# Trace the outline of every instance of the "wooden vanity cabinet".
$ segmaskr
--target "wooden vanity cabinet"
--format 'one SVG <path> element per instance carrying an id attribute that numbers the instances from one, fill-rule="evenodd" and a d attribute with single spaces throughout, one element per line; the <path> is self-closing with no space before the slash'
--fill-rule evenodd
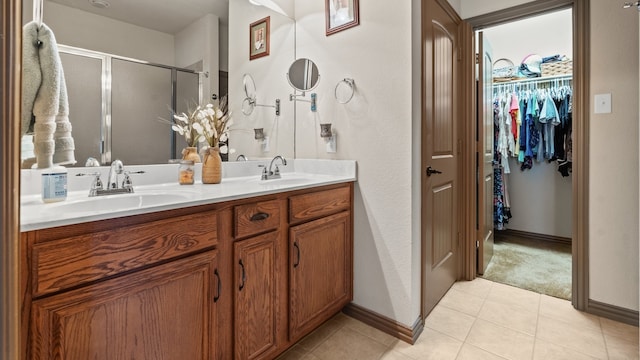
<path id="1" fill-rule="evenodd" d="M 32 304 L 32 319 L 33 339 L 32 354 L 34 359 L 56 359 L 75 360 L 98 359 L 195 359 L 210 360 L 215 347 L 216 307 L 218 296 L 217 251 L 213 250 L 187 258 L 167 263 L 131 274 L 37 300 Z"/>
<path id="2" fill-rule="evenodd" d="M 340 188 L 295 196 L 290 198 L 290 221 L 296 225 L 289 227 L 289 247 L 290 257 L 289 276 L 290 280 L 289 291 L 289 325 L 290 341 L 295 342 L 314 329 L 336 313 L 352 300 L 352 233 L 351 190 L 349 186 Z"/>
<path id="3" fill-rule="evenodd" d="M 24 359 L 79 359 L 160 359 L 171 360 L 196 359 L 209 360 L 218 358 L 219 341 L 226 336 L 218 336 L 221 296 L 231 297 L 230 293 L 222 294 L 219 245 L 222 240 L 231 241 L 230 217 L 228 227 L 218 220 L 220 211 L 212 207 L 207 207 L 133 216 L 27 232 L 22 235 L 23 302 Z"/>
<path id="4" fill-rule="evenodd" d="M 282 226 L 286 224 L 286 218 L 280 215 L 286 213 L 286 202 L 279 199 L 235 206 L 235 239 L 233 252 L 234 256 L 234 359 L 240 360 L 251 359 L 272 359 L 286 347 L 286 338 L 281 335 L 286 332 L 286 313 L 280 309 L 286 302 L 286 280 L 284 248 L 286 241 L 283 235 Z"/>
<path id="5" fill-rule="evenodd" d="M 69 359 L 144 359 L 183 360 L 273 359 L 331 317 L 352 300 L 352 209 L 353 183 L 347 183 L 174 210 L 21 233 L 21 257 L 23 296 L 22 329 L 25 360 Z"/>

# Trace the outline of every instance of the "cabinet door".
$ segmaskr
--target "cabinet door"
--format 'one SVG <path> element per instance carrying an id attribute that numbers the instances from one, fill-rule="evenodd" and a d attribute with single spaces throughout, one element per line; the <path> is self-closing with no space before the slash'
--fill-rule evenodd
<path id="1" fill-rule="evenodd" d="M 278 349 L 277 335 L 280 327 L 277 308 L 279 303 L 278 258 L 277 246 L 280 232 L 274 232 L 237 242 L 234 245 L 235 287 L 235 311 L 234 315 L 235 333 L 235 359 L 260 359 L 271 358 Z"/>
<path id="2" fill-rule="evenodd" d="M 205 360 L 213 359 L 216 323 L 216 302 L 220 295 L 217 265 L 217 251 L 211 251 L 188 258 L 175 261 L 93 285 L 34 301 L 32 321 L 32 352 L 34 359 L 63 359 L 68 360 L 105 359 L 158 359 L 169 360 L 200 359 Z"/>
<path id="3" fill-rule="evenodd" d="M 295 341 L 326 320 L 351 301 L 352 297 L 352 245 L 350 223 L 350 212 L 344 212 L 320 219 L 301 225 L 290 228 L 289 244 L 290 258 L 290 312 L 289 316 L 290 340 Z"/>

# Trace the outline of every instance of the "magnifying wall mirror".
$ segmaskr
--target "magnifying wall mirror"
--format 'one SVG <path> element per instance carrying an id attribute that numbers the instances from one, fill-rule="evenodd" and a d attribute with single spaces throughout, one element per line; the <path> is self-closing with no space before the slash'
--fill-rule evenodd
<path id="1" fill-rule="evenodd" d="M 301 58 L 293 62 L 289 69 L 287 76 L 290 85 L 297 90 L 303 92 L 311 90 L 317 86 L 319 81 L 320 76 L 318 70 L 318 68 L 314 62 L 309 59 Z"/>

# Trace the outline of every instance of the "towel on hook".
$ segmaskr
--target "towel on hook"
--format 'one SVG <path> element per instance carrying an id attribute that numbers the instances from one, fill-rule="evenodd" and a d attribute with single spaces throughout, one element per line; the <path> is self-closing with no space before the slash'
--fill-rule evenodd
<path id="1" fill-rule="evenodd" d="M 76 163 L 74 153 L 75 147 L 71 133 L 72 127 L 69 119 L 67 91 L 62 67 L 54 34 L 49 27 L 44 24 L 39 25 L 35 22 L 30 22 L 23 27 L 23 103 L 22 134 L 27 133 L 33 124 L 34 142 L 34 150 L 37 160 L 38 169 L 50 167 L 54 164 L 65 165 Z M 32 122 L 32 115 L 36 117 Z"/>

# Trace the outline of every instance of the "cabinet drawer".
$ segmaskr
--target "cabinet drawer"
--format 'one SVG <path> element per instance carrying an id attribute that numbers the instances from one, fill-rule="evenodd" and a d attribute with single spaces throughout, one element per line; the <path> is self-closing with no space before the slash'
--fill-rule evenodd
<path id="1" fill-rule="evenodd" d="M 234 210 L 235 224 L 235 237 L 240 238 L 274 229 L 278 227 L 280 223 L 280 204 L 278 200 L 273 200 L 236 206 Z"/>
<path id="2" fill-rule="evenodd" d="M 341 211 L 349 209 L 350 207 L 351 196 L 350 187 L 339 188 L 289 197 L 289 219 L 290 223 L 295 223 L 328 215 Z"/>
<path id="3" fill-rule="evenodd" d="M 145 266 L 215 246 L 218 242 L 217 219 L 217 212 L 202 213 L 155 221 L 138 225 L 118 227 L 118 220 L 113 220 L 115 229 L 83 235 L 75 236 L 33 245 L 32 254 L 33 296 L 36 297 L 115 275 Z"/>

